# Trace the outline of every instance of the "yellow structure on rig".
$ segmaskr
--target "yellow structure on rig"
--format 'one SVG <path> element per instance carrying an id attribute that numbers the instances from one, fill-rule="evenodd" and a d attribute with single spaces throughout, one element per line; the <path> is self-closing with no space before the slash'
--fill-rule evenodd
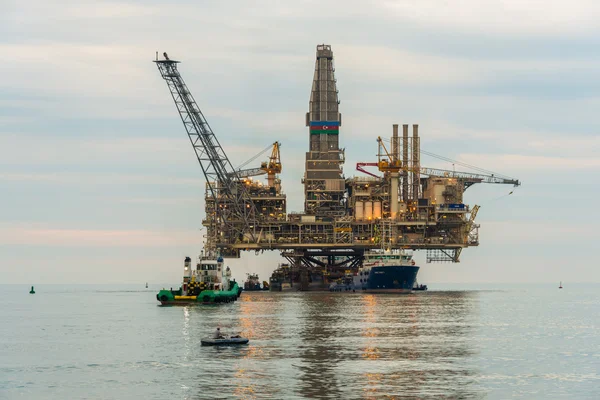
<path id="1" fill-rule="evenodd" d="M 282 169 L 282 165 L 280 155 L 280 142 L 274 142 L 271 154 L 267 162 L 262 162 L 260 168 L 267 173 L 267 179 L 269 187 L 274 187 L 277 174 L 281 173 Z"/>

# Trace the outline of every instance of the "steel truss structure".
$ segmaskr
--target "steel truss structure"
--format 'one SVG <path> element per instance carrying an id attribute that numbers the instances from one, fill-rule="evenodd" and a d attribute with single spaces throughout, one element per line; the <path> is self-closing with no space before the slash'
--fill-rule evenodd
<path id="1" fill-rule="evenodd" d="M 170 60 L 168 55 L 164 52 L 165 60 L 154 60 L 163 78 L 166 82 L 203 172 L 212 197 L 215 201 L 213 212 L 215 217 L 223 226 L 213 225 L 217 232 L 209 232 L 209 236 L 220 235 L 221 231 L 231 241 L 247 236 L 254 238 L 253 224 L 256 218 L 256 208 L 237 172 L 232 165 L 189 90 L 186 85 L 177 68 L 178 61 Z M 218 181 L 218 185 L 213 184 Z"/>

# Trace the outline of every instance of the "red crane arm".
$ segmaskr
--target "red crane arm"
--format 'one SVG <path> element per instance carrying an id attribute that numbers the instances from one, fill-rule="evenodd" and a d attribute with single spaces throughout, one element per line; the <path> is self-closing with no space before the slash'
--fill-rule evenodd
<path id="1" fill-rule="evenodd" d="M 368 166 L 373 166 L 377 167 L 379 163 L 375 162 L 360 162 L 356 164 L 356 170 L 364 173 L 371 176 L 376 178 L 380 178 L 380 176 L 374 174 L 364 169 L 363 167 Z"/>

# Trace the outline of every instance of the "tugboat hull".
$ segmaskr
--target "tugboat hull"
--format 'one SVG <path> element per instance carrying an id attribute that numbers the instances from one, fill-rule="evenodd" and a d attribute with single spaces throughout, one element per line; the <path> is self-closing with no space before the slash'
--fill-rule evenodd
<path id="1" fill-rule="evenodd" d="M 170 290 L 161 290 L 156 296 L 157 300 L 163 305 L 179 305 L 202 304 L 216 304 L 233 302 L 239 298 L 241 291 L 237 283 L 234 283 L 231 289 L 227 291 L 203 290 L 198 296 L 182 296 L 173 294 Z"/>

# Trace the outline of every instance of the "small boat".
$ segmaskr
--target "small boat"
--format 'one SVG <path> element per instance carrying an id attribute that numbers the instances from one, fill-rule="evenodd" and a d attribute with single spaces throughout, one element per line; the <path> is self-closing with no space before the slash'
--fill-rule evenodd
<path id="1" fill-rule="evenodd" d="M 247 279 L 244 283 L 244 291 L 260 291 L 269 290 L 269 286 L 268 282 L 264 281 L 263 282 L 263 286 L 261 287 L 260 281 L 258 275 L 254 273 L 247 273 Z"/>
<path id="2" fill-rule="evenodd" d="M 269 284 L 268 286 L 270 291 L 280 292 L 283 291 L 289 291 L 293 290 L 291 274 L 290 265 L 286 263 L 280 263 L 277 268 L 272 274 L 269 280 Z"/>
<path id="3" fill-rule="evenodd" d="M 249 338 L 235 337 L 226 338 L 216 339 L 213 338 L 201 339 L 201 346 L 227 345 L 231 345 L 246 344 L 249 342 Z"/>
<path id="4" fill-rule="evenodd" d="M 184 261 L 184 269 L 182 286 L 177 290 L 172 289 L 168 290 L 163 288 L 156 296 L 157 300 L 163 305 L 217 304 L 218 303 L 229 303 L 235 301 L 239 298 L 241 291 L 234 279 L 231 279 L 231 271 L 229 267 L 225 267 L 223 257 L 217 254 L 211 253 L 203 253 L 199 258 L 198 262 L 194 268 L 190 257 L 186 257 Z"/>
<path id="5" fill-rule="evenodd" d="M 145 288 L 148 288 L 148 283 L 146 282 Z"/>
<path id="6" fill-rule="evenodd" d="M 415 279 L 415 283 L 412 289 L 414 291 L 427 291 L 428 289 L 427 285 L 421 284 L 419 284 Z"/>
<path id="7" fill-rule="evenodd" d="M 564 288 L 562 286 L 562 280 L 559 285 L 559 289 L 560 289 Z"/>
<path id="8" fill-rule="evenodd" d="M 28 293 L 32 294 L 35 294 L 34 286 L 32 286 L 30 292 Z"/>

